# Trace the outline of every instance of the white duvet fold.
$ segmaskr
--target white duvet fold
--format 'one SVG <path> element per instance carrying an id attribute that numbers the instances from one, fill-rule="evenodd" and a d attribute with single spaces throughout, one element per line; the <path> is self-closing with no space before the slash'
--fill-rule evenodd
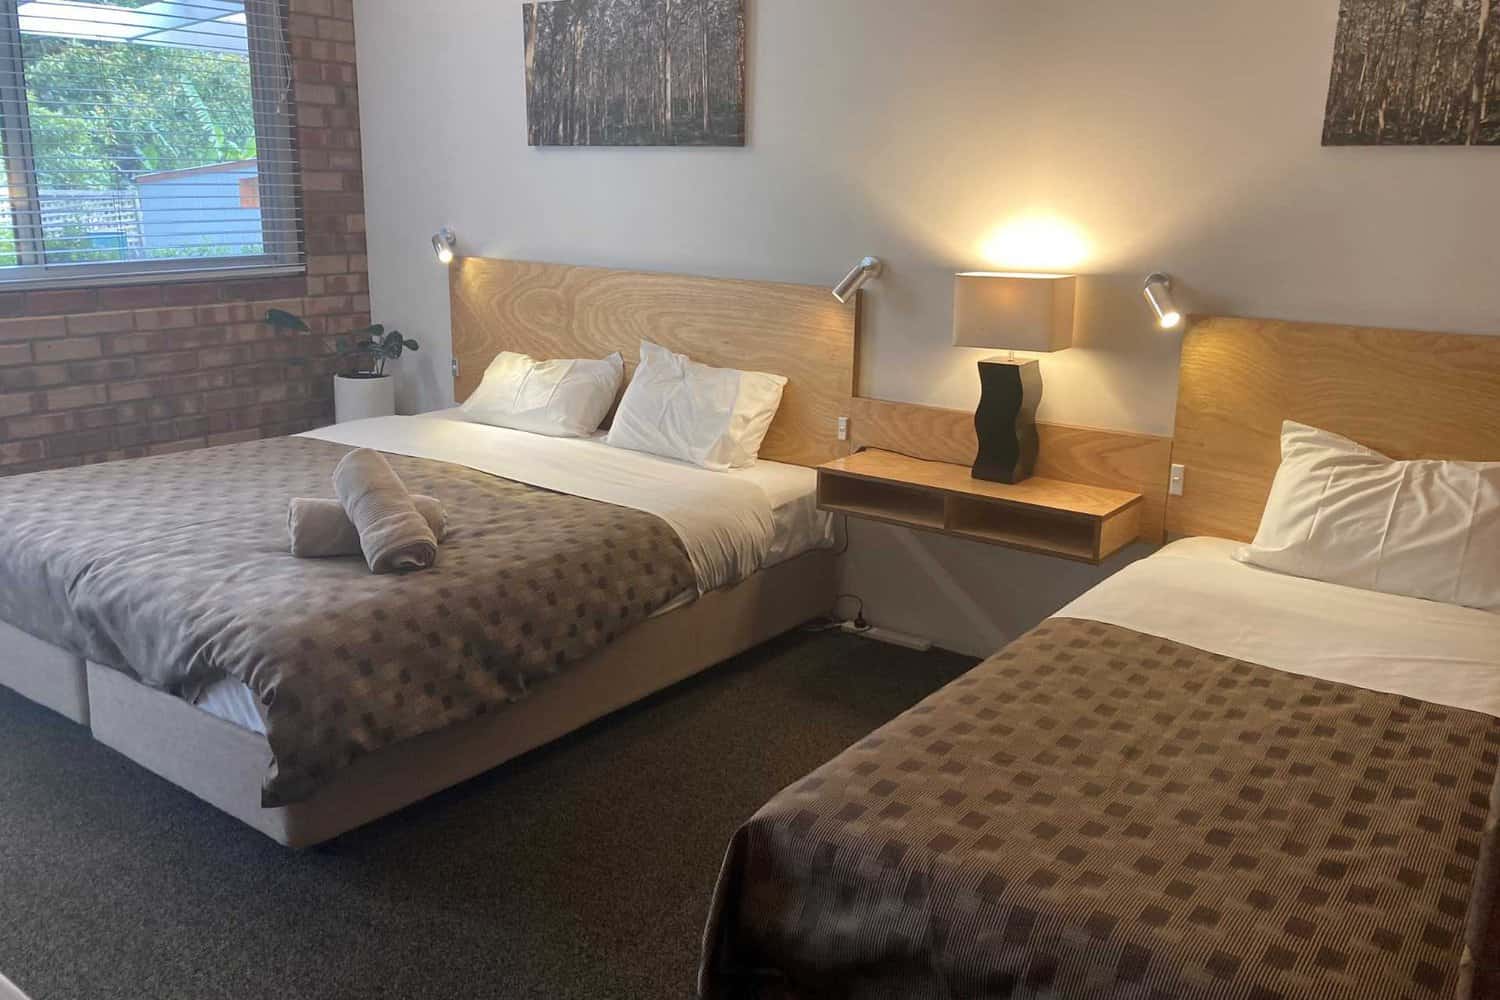
<path id="1" fill-rule="evenodd" d="M 1239 544 L 1212 537 L 1181 540 L 1112 576 L 1059 612 L 1058 616 L 1098 621 L 1173 640 L 1207 651 L 1298 674 L 1500 716 L 1500 615 L 1464 607 L 1369 591 L 1275 573 L 1238 563 L 1232 556 Z"/>
<path id="2" fill-rule="evenodd" d="M 700 594 L 737 582 L 764 566 L 774 538 L 773 506 L 766 491 L 747 479 L 611 447 L 596 439 L 555 438 L 453 419 L 442 413 L 420 417 L 387 417 L 357 421 L 308 432 L 302 436 L 406 456 L 447 462 L 525 484 L 652 514 L 669 524 L 681 539 L 696 573 Z M 462 512 L 449 511 L 457 519 Z"/>

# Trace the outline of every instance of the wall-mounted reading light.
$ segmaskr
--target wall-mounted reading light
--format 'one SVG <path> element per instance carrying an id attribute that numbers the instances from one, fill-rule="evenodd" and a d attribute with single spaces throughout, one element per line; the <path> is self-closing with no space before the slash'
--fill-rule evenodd
<path id="1" fill-rule="evenodd" d="M 866 256 L 835 287 L 832 291 L 833 296 L 841 303 L 846 303 L 869 281 L 880 276 L 883 270 L 883 263 L 878 257 Z"/>
<path id="2" fill-rule="evenodd" d="M 432 237 L 432 246 L 439 262 L 445 265 L 451 264 L 455 257 L 456 243 L 456 236 L 452 229 L 445 226 Z"/>
<path id="3" fill-rule="evenodd" d="M 1172 294 L 1172 280 L 1169 275 L 1159 272 L 1148 275 L 1143 290 L 1144 296 L 1157 317 L 1161 328 L 1167 330 L 1174 329 L 1181 325 L 1183 318 Z"/>

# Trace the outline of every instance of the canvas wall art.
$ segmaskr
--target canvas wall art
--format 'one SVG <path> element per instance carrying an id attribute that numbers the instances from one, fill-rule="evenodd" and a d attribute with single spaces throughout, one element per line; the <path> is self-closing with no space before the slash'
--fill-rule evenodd
<path id="1" fill-rule="evenodd" d="M 529 144 L 536 146 L 742 146 L 745 142 L 745 0 L 552 0 L 523 3 Z"/>
<path id="2" fill-rule="evenodd" d="M 1325 120 L 1324 145 L 1500 145 L 1500 4 L 1500 0 L 1342 0 Z"/>

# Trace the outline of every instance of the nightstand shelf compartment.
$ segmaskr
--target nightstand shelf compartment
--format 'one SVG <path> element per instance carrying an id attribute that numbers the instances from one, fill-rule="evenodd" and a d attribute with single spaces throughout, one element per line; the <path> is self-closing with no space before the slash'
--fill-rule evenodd
<path id="1" fill-rule="evenodd" d="M 882 482 L 848 478 L 820 476 L 818 487 L 819 508 L 892 523 L 931 530 L 942 530 L 945 524 L 944 497 L 923 489 Z"/>
<path id="2" fill-rule="evenodd" d="M 1096 529 L 1093 520 L 1071 518 L 1043 512 L 950 496 L 947 500 L 946 531 L 968 539 L 1057 555 L 1090 562 L 1094 555 Z"/>
<path id="3" fill-rule="evenodd" d="M 1035 477 L 1015 486 L 974 480 L 966 467 L 919 460 L 887 452 L 868 450 L 820 467 L 818 494 L 821 509 L 971 540 L 1097 564 L 1139 536 L 1142 499 L 1140 494 Z"/>

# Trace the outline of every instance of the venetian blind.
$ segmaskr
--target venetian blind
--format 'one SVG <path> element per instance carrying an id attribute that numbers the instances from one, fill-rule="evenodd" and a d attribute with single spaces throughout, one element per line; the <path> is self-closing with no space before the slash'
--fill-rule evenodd
<path id="1" fill-rule="evenodd" d="M 297 167 L 291 127 L 291 77 L 282 0 L 0 0 L 0 259 L 0 284 L 143 277 L 301 267 L 303 232 L 295 186 Z"/>

